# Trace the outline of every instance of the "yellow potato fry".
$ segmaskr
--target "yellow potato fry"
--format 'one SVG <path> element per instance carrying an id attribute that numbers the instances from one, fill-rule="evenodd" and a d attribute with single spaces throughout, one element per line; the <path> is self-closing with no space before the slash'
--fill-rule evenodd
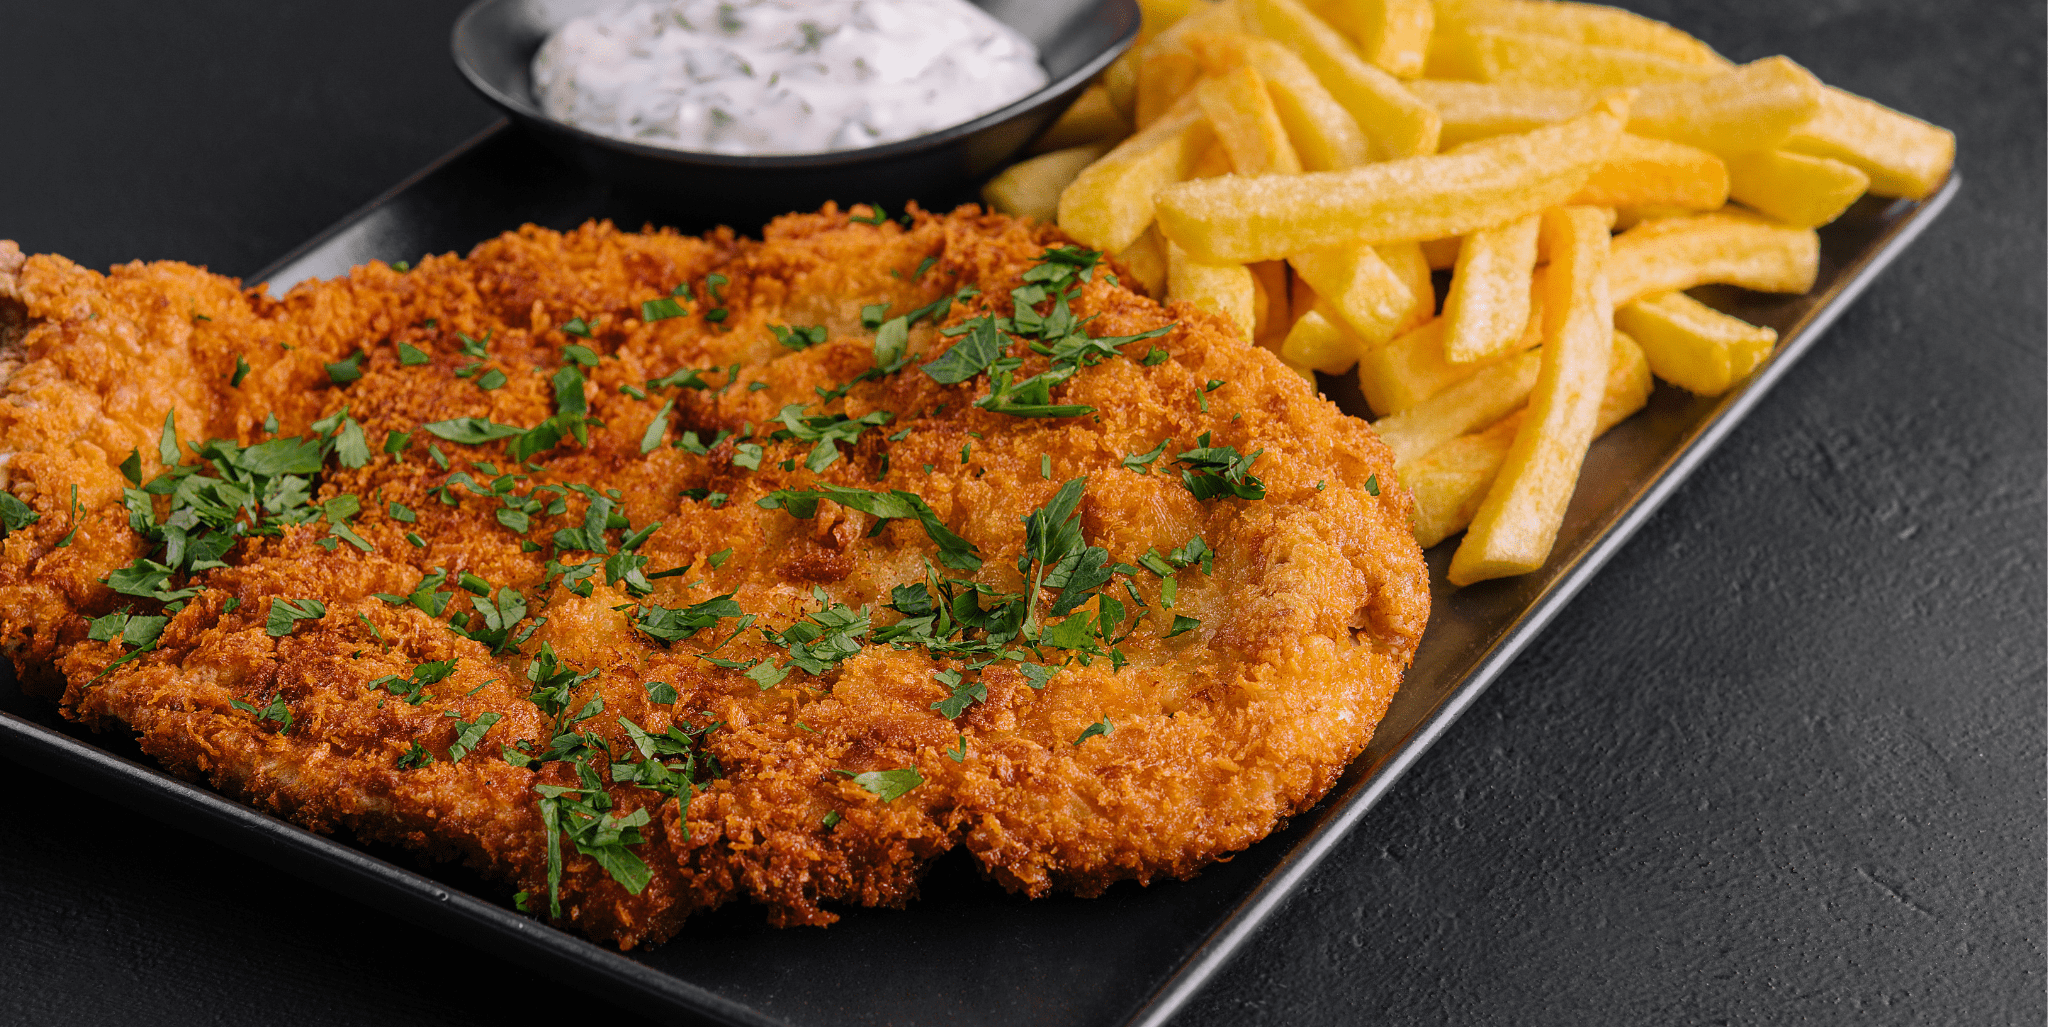
<path id="1" fill-rule="evenodd" d="M 1052 221 L 1056 216 L 1060 195 L 1083 170 L 1110 150 L 1113 144 L 1104 142 L 1081 145 L 1044 154 L 1014 164 L 1000 173 L 983 186 L 980 194 L 991 208 L 1010 215 Z"/>
<path id="2" fill-rule="evenodd" d="M 1869 192 L 1917 200 L 1931 195 L 1947 176 L 1954 162 L 1955 134 L 1838 88 L 1824 87 L 1817 114 L 1786 138 L 1784 148 L 1797 152 L 1841 161 L 1862 170 L 1870 179 Z"/>
<path id="3" fill-rule="evenodd" d="M 1161 300 L 1166 296 L 1167 273 L 1167 254 L 1165 240 L 1155 227 L 1148 227 L 1132 245 L 1117 253 L 1116 257 L 1129 271 L 1148 296 Z"/>
<path id="4" fill-rule="evenodd" d="M 1123 120 L 1135 126 L 1138 65 L 1138 47 L 1128 50 L 1109 66 L 1103 74 L 1102 82 L 1108 102 Z"/>
<path id="5" fill-rule="evenodd" d="M 1241 47 L 1244 57 L 1264 78 L 1273 102 L 1304 169 L 1312 171 L 1338 171 L 1364 164 L 1371 158 L 1370 146 L 1356 118 L 1337 100 L 1302 58 L 1273 40 L 1237 34 L 1232 42 Z"/>
<path id="6" fill-rule="evenodd" d="M 1654 375 L 1698 395 L 1719 395 L 1760 365 L 1772 351 L 1778 337 L 1773 329 L 1752 325 L 1714 310 L 1678 291 L 1635 301 L 1615 309 L 1615 325 L 1638 341 Z"/>
<path id="7" fill-rule="evenodd" d="M 1235 0 L 1224 0 L 1218 3 L 1206 3 L 1164 30 L 1136 50 L 1136 79 L 1134 123 L 1141 130 L 1164 116 L 1189 93 L 1203 74 L 1217 70 L 1208 57 L 1190 45 L 1190 40 L 1207 34 L 1236 32 L 1242 28 L 1243 21 Z"/>
<path id="8" fill-rule="evenodd" d="M 1507 456 L 1525 415 L 1519 410 L 1490 427 L 1443 444 L 1398 470 L 1404 486 L 1410 490 L 1415 502 L 1415 529 L 1418 542 L 1425 549 L 1468 527 Z M 1645 406 L 1654 386 L 1642 350 L 1625 334 L 1617 331 L 1605 390 L 1594 430 L 1597 437 Z"/>
<path id="9" fill-rule="evenodd" d="M 1662 82 L 1685 82 L 1713 76 L 1720 71 L 1719 67 L 1679 61 L 1649 53 L 1608 46 L 1583 44 L 1554 36 L 1479 28 L 1461 33 L 1463 46 L 1467 50 L 1469 66 L 1479 81 L 1577 88 L 1616 88 Z"/>
<path id="10" fill-rule="evenodd" d="M 1462 237 L 1454 237 L 1424 241 L 1420 245 L 1428 267 L 1432 270 L 1450 270 L 1454 268 L 1461 250 Z"/>
<path id="11" fill-rule="evenodd" d="M 1245 21 L 1255 30 L 1275 40 L 1299 56 L 1338 104 L 1349 113 L 1368 140 L 1370 156 L 1383 160 L 1433 153 L 1438 149 L 1438 117 L 1430 107 L 1408 92 L 1396 78 L 1364 61 L 1342 35 L 1295 0 L 1246 0 Z"/>
<path id="12" fill-rule="evenodd" d="M 1201 4 L 1203 0 L 1138 0 L 1141 16 L 1140 38 L 1137 45 L 1142 45 L 1189 14 Z"/>
<path id="13" fill-rule="evenodd" d="M 1531 350 L 1491 364 L 1407 410 L 1373 422 L 1374 431 L 1393 452 L 1398 470 L 1454 439 L 1489 426 L 1524 406 L 1536 381 L 1540 365 L 1540 352 Z"/>
<path id="14" fill-rule="evenodd" d="M 1408 309 L 1395 333 L 1406 332 L 1436 317 L 1436 297 L 1430 267 L 1419 243 L 1378 244 L 1374 248 L 1392 271 L 1407 286 L 1412 298 Z"/>
<path id="15" fill-rule="evenodd" d="M 1644 86 L 1633 101 L 1628 132 L 1689 144 L 1724 156 L 1777 147 L 1820 109 L 1823 86 L 1806 70 L 1785 57 L 1770 57 L 1742 65 L 1698 82 Z"/>
<path id="16" fill-rule="evenodd" d="M 1086 88 L 1051 126 L 1033 142 L 1028 152 L 1034 154 L 1045 153 L 1095 142 L 1116 142 L 1128 136 L 1132 130 L 1131 124 L 1113 105 L 1108 87 L 1099 83 Z"/>
<path id="17" fill-rule="evenodd" d="M 1763 292 L 1803 293 L 1811 289 L 1818 273 L 1819 239 L 1812 230 L 1791 228 L 1745 212 L 1726 210 L 1691 216 L 1648 220 L 1614 237 L 1608 273 L 1613 302 L 1621 306 L 1655 293 L 1679 291 L 1708 283 L 1728 284 Z"/>
<path id="18" fill-rule="evenodd" d="M 1290 272 L 1290 311 L 1296 319 L 1317 305 L 1318 299 L 1312 287 L 1297 274 Z"/>
<path id="19" fill-rule="evenodd" d="M 1194 93 L 1236 172 L 1244 175 L 1297 174 L 1303 170 L 1260 74 L 1251 66 L 1240 66 L 1224 73 L 1204 79 Z"/>
<path id="20" fill-rule="evenodd" d="M 1470 363 L 1491 358 L 1507 350 L 1524 333 L 1529 320 L 1531 280 L 1535 268 L 1539 216 L 1534 214 L 1470 234 L 1460 249 L 1443 311 L 1445 358 L 1453 363 Z"/>
<path id="21" fill-rule="evenodd" d="M 1704 43 L 1671 25 L 1622 10 L 1593 4 L 1515 0 L 1437 0 L 1438 16 L 1448 30 L 1482 28 L 1555 36 L 1572 42 L 1644 52 L 1680 62 L 1724 67 L 1728 62 Z"/>
<path id="22" fill-rule="evenodd" d="M 1782 151 L 1761 151 L 1730 158 L 1727 164 L 1730 184 L 1729 195 L 1744 205 L 1793 227 L 1812 228 L 1832 222 L 1869 189 L 1869 177 L 1857 168 L 1832 159 Z"/>
<path id="23" fill-rule="evenodd" d="M 1690 216 L 1700 212 L 1676 208 L 1650 207 L 1617 207 L 1615 230 L 1619 231 L 1632 228 L 1644 222 L 1662 219 Z"/>
<path id="24" fill-rule="evenodd" d="M 1171 116 L 1132 136 L 1086 169 L 1061 194 L 1058 207 L 1059 226 L 1086 247 L 1115 253 L 1129 247 L 1154 219 L 1154 194 L 1161 186 L 1187 178 L 1201 152 L 1213 142 L 1215 136 L 1199 107 L 1191 100 Z"/>
<path id="25" fill-rule="evenodd" d="M 1298 317 L 1285 336 L 1279 351 L 1283 359 L 1293 365 L 1307 367 L 1330 374 L 1341 374 L 1356 364 L 1365 348 L 1363 343 L 1341 325 L 1340 319 L 1320 309 L 1311 309 Z"/>
<path id="26" fill-rule="evenodd" d="M 1714 210 L 1724 205 L 1730 196 L 1731 169 L 1727 163 L 1711 152 L 1680 143 L 1625 133 L 1608 159 L 1571 200 L 1571 204 L 1629 208 L 1656 207 L 1694 211 Z"/>
<path id="27" fill-rule="evenodd" d="M 1186 176 L 1190 179 L 1210 178 L 1233 173 L 1234 169 L 1228 152 L 1220 142 L 1213 142 L 1206 148 Z"/>
<path id="28" fill-rule="evenodd" d="M 1295 254 L 1287 259 L 1295 274 L 1308 282 L 1322 302 L 1368 347 L 1376 347 L 1394 338 L 1411 315 L 1416 300 L 1409 286 L 1372 246 L 1352 245 Z"/>
<path id="29" fill-rule="evenodd" d="M 1360 390 L 1370 407 L 1381 416 L 1405 412 L 1490 365 L 1539 344 L 1542 332 L 1541 289 L 1532 287 L 1530 323 L 1505 355 L 1490 361 L 1454 365 L 1445 359 L 1442 338 L 1444 319 L 1435 319 L 1381 347 L 1369 348 L 1359 355 L 1357 374 Z"/>
<path id="30" fill-rule="evenodd" d="M 1262 347 L 1277 350 L 1293 322 L 1289 301 L 1290 286 L 1287 267 L 1283 262 L 1269 261 L 1249 265 L 1257 291 L 1257 303 L 1255 310 L 1254 340 Z"/>
<path id="31" fill-rule="evenodd" d="M 1478 142 L 1451 154 L 1407 158 L 1340 171 L 1254 178 L 1229 177 L 1168 185 L 1156 194 L 1156 211 L 1163 233 L 1200 259 L 1218 262 L 1267 260 L 1350 242 L 1404 242 L 1458 235 L 1554 206 L 1577 191 L 1613 148 L 1627 115 L 1627 99 L 1615 94 L 1579 118 L 1523 134 Z"/>
<path id="32" fill-rule="evenodd" d="M 1198 263 L 1187 258 L 1186 252 L 1168 242 L 1167 302 L 1183 302 L 1221 314 L 1236 325 L 1243 340 L 1251 343 L 1256 322 L 1256 285 L 1251 271 L 1243 265 L 1221 265 Z"/>
<path id="33" fill-rule="evenodd" d="M 1580 465 L 1593 436 L 1612 352 L 1613 314 L 1605 271 L 1610 242 L 1605 217 L 1586 208 L 1564 207 L 1544 212 L 1542 228 L 1554 256 L 1547 275 L 1541 367 L 1526 413 L 1508 455 L 1451 562 L 1447 578 L 1461 587 L 1483 580 L 1537 570 L 1546 562 L 1576 484 Z"/>
<path id="34" fill-rule="evenodd" d="M 1435 20 L 1435 13 L 1429 0 L 1348 0 L 1348 2 L 1323 4 L 1320 11 L 1324 19 L 1355 42 L 1358 51 L 1368 62 L 1397 77 L 1414 78 L 1422 73 L 1429 40 Z"/>
<path id="35" fill-rule="evenodd" d="M 1524 132 L 1582 115 L 1598 102 L 1599 96 L 1588 90 L 1431 79 L 1422 79 L 1407 84 L 1414 95 L 1431 106 L 1441 119 L 1440 146 L 1446 150 L 1477 139 Z"/>

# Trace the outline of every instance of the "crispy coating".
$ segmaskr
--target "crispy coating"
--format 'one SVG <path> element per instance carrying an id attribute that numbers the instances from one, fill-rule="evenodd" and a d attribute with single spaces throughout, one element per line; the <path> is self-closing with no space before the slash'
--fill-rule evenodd
<path id="1" fill-rule="evenodd" d="M 548 864 L 534 785 L 575 783 L 564 763 L 529 771 L 501 759 L 501 746 L 544 738 L 548 721 L 528 698 L 528 659 L 546 641 L 573 670 L 597 669 L 574 703 L 601 696 L 605 713 L 582 726 L 628 753 L 621 714 L 650 729 L 721 722 L 706 743 L 724 772 L 683 810 L 649 789 L 610 783 L 617 813 L 656 805 L 641 852 L 653 879 L 632 895 L 592 859 L 567 851 L 563 916 L 580 931 L 627 946 L 671 937 L 689 914 L 745 895 L 780 925 L 831 923 L 830 904 L 901 906 L 930 858 L 964 845 L 994 881 L 1029 896 L 1186 875 L 1259 839 L 1318 799 L 1372 736 L 1428 618 L 1428 581 L 1387 450 L 1216 315 L 1158 304 L 1097 274 L 1076 306 L 1097 336 L 1179 326 L 1077 375 L 1054 395 L 1095 415 L 1029 420 L 972 408 L 988 377 L 946 386 L 913 369 L 855 386 L 833 411 L 893 414 L 818 475 L 803 468 L 808 442 L 771 442 L 757 472 L 734 465 L 732 439 L 700 456 L 668 444 L 640 452 L 662 400 L 621 391 L 682 368 L 740 367 L 731 388 L 681 391 L 663 440 L 759 425 L 874 363 L 860 307 L 886 301 L 894 314 L 971 284 L 982 293 L 947 319 L 1010 311 L 1009 291 L 1060 235 L 1055 228 L 962 210 L 869 226 L 830 208 L 776 220 L 761 241 L 587 225 L 564 234 L 530 226 L 402 273 L 378 263 L 274 297 L 183 263 L 133 263 L 102 274 L 0 244 L 0 475 L 41 518 L 0 541 L 0 642 L 26 685 L 96 727 L 130 729 L 164 766 L 311 828 L 395 842 L 542 895 Z M 1200 535 L 1216 553 L 1213 573 L 1182 569 L 1171 612 L 1149 574 L 1140 587 L 1151 612 L 1123 647 L 1127 665 L 1070 663 L 1040 690 L 1005 662 L 983 672 L 988 696 L 953 721 L 932 707 L 950 692 L 934 675 L 963 661 L 872 643 L 822 677 L 797 672 L 773 688 L 701 659 L 732 625 L 666 646 L 630 628 L 630 602 L 682 607 L 725 594 L 778 630 L 820 607 L 813 589 L 889 623 L 889 588 L 924 579 L 937 550 L 913 519 L 884 523 L 826 500 L 812 521 L 756 506 L 770 490 L 822 482 L 916 492 L 987 560 L 975 579 L 1017 593 L 1026 514 L 1084 475 L 1083 535 L 1123 563 Z M 122 506 L 120 462 L 134 449 L 151 476 L 167 410 L 186 439 L 264 440 L 267 416 L 288 436 L 346 407 L 376 448 L 392 430 L 417 433 L 401 459 L 380 453 L 359 470 L 328 464 L 315 497 L 361 496 L 355 528 L 374 549 L 323 548 L 324 524 L 239 542 L 147 653 L 111 669 L 123 646 L 87 640 L 88 620 L 132 604 L 101 579 L 148 551 Z M 525 548 L 486 497 L 429 495 L 451 474 L 428 458 L 422 424 L 465 415 L 530 426 L 555 412 L 550 380 L 570 343 L 599 352 L 585 395 L 599 427 L 536 458 L 533 484 L 580 482 L 618 491 L 632 525 L 662 522 L 643 548 L 649 571 L 691 565 L 640 600 L 598 576 L 587 599 L 548 581 L 549 537 L 582 514 L 537 518 Z M 407 593 L 435 567 L 522 590 L 546 621 L 521 649 L 498 656 L 418 609 L 372 597 Z M 1165 465 L 1203 433 L 1258 458 L 1266 498 L 1198 500 Z M 727 318 L 640 319 L 641 303 L 716 273 Z M 413 706 L 368 683 L 446 658 L 457 668 Z M 273 598 L 321 599 L 327 614 L 272 638 L 264 616 Z M 885 803 L 846 774 L 915 766 L 924 784 Z M 458 471 L 478 460 L 513 470 L 504 446 L 436 443 Z M 501 714 L 474 753 L 449 763 L 457 722 Z M 829 341 L 798 351 L 780 345 L 768 325 L 825 325 Z M 717 651 L 739 662 L 784 655 L 750 629 Z M 293 714 L 289 732 L 243 709 L 276 694 Z M 923 324 L 909 338 L 919 363 L 954 344 Z M 361 379 L 336 385 L 324 366 L 361 351 Z M 1121 463 L 1173 439 L 1151 474 Z M 437 758 L 416 770 L 398 764 L 416 740 Z M 490 339 L 480 368 L 457 336 Z M 650 699 L 648 682 L 674 686 L 673 706 Z M 1024 376 L 1047 364 L 1016 342 Z M 560 330 L 574 317 L 594 327 L 588 340 Z M 1088 726 L 1107 718 L 1114 731 L 1074 743 Z M 1151 367 L 1136 359 L 1156 345 L 1171 357 Z M 1200 626 L 1167 639 L 1175 613 Z M 417 512 L 417 524 L 392 518 L 393 500 Z M 507 376 L 500 389 L 476 384 L 490 368 Z M 401 342 L 432 358 L 404 367 Z"/>

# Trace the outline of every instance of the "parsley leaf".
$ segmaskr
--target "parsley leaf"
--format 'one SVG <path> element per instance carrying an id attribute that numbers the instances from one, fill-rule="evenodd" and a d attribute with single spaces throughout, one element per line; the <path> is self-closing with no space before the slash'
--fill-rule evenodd
<path id="1" fill-rule="evenodd" d="M 298 620 L 319 619 L 326 615 L 325 603 L 313 599 L 297 600 L 281 598 L 272 598 L 266 623 L 266 633 L 272 637 L 283 637 L 293 634 Z"/>
<path id="2" fill-rule="evenodd" d="M 1265 497 L 1265 485 L 1259 478 L 1249 475 L 1248 470 L 1264 450 L 1241 456 L 1233 446 L 1211 446 L 1211 433 L 1205 432 L 1198 438 L 1198 447 L 1179 454 L 1174 460 L 1186 468 L 1182 473 L 1183 484 L 1199 500 L 1208 500 L 1227 495 L 1249 500 L 1259 500 Z"/>
<path id="3" fill-rule="evenodd" d="M 927 503 L 914 493 L 900 490 L 881 492 L 821 483 L 816 490 L 779 489 L 756 501 L 762 509 L 782 509 L 798 519 L 808 520 L 816 515 L 818 500 L 829 499 L 883 520 L 916 518 L 930 539 L 939 547 L 938 561 L 948 568 L 967 571 L 979 570 L 982 562 L 977 547 L 946 527 Z"/>
<path id="4" fill-rule="evenodd" d="M 958 384 L 979 375 L 1004 353 L 1007 342 L 997 329 L 994 317 L 984 316 L 966 322 L 962 327 L 966 329 L 965 337 L 937 359 L 920 367 L 933 380 L 943 384 Z"/>
<path id="5" fill-rule="evenodd" d="M 667 643 L 685 640 L 716 624 L 721 619 L 740 617 L 745 613 L 729 593 L 694 605 L 678 609 L 649 604 L 636 607 L 632 627 L 652 638 Z"/>
<path id="6" fill-rule="evenodd" d="M 1114 729 L 1114 725 L 1109 718 L 1105 717 L 1103 719 L 1089 726 L 1071 743 L 1077 747 L 1090 738 L 1110 734 Z"/>
<path id="7" fill-rule="evenodd" d="M 879 798 L 884 803 L 893 801 L 924 783 L 923 779 L 914 766 L 890 770 L 859 773 L 843 770 L 834 770 L 833 772 L 852 778 L 855 784 Z"/>
<path id="8" fill-rule="evenodd" d="M 441 439 L 460 444 L 479 445 L 524 434 L 528 429 L 492 422 L 486 418 L 465 417 L 429 423 L 423 426 L 425 430 Z"/>

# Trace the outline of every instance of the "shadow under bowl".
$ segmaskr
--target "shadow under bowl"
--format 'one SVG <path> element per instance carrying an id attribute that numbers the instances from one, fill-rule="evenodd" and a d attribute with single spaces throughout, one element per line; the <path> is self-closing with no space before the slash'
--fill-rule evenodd
<path id="1" fill-rule="evenodd" d="M 456 20 L 450 41 L 455 64 L 471 85 L 521 127 L 598 179 L 660 209 L 685 214 L 692 223 L 719 222 L 747 228 L 784 211 L 815 209 L 826 201 L 882 203 L 893 214 L 910 198 L 940 210 L 974 199 L 975 188 L 1017 154 L 1060 115 L 1075 96 L 1135 40 L 1140 22 L 1136 0 L 974 0 L 977 6 L 1034 42 L 1051 81 L 1034 93 L 970 121 L 916 138 L 861 149 L 797 155 L 745 156 L 679 151 L 602 136 L 547 116 L 534 98 L 530 75 L 531 59 L 550 33 L 576 17 L 625 5 L 626 0 L 478 0 Z"/>

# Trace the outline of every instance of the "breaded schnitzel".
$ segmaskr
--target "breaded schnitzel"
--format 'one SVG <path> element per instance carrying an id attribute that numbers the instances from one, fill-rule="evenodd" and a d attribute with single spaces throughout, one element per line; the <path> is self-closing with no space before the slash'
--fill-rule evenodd
<path id="1" fill-rule="evenodd" d="M 1193 873 L 1315 802 L 1372 736 L 1427 621 L 1428 582 L 1386 449 L 1218 316 L 1140 297 L 1051 227 L 974 213 L 855 219 L 830 208 L 776 220 L 761 242 L 589 225 L 565 234 L 529 227 L 405 271 L 375 263 L 276 298 L 184 264 L 128 264 L 103 275 L 0 242 L 1 641 L 27 687 L 103 729 L 126 725 L 166 767 L 317 830 L 346 829 L 466 864 L 521 889 L 520 905 L 624 946 L 672 936 L 690 913 L 747 895 L 780 924 L 829 924 L 828 904 L 901 905 L 930 858 L 963 844 L 1004 887 L 1034 896 Z"/>

